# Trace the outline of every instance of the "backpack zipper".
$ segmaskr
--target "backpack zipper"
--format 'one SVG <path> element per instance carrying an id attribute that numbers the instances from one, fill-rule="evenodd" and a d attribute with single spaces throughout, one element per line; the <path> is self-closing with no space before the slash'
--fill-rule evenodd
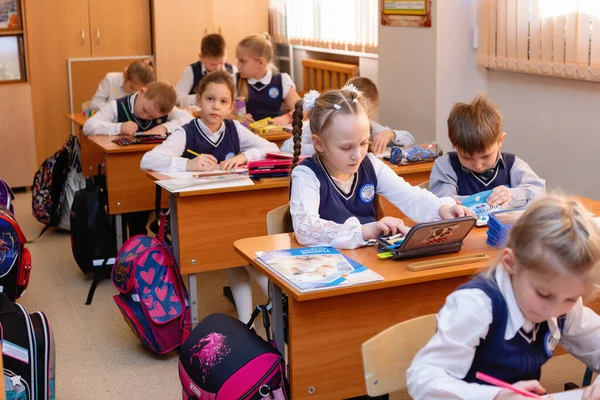
<path id="1" fill-rule="evenodd" d="M 261 382 L 271 373 L 279 366 L 283 356 L 281 354 L 277 361 L 263 377 L 261 380 Z M 260 383 L 258 383 L 254 386 L 241 397 L 241 399 L 246 399 L 248 395 L 249 395 L 258 388 L 263 385 Z"/>

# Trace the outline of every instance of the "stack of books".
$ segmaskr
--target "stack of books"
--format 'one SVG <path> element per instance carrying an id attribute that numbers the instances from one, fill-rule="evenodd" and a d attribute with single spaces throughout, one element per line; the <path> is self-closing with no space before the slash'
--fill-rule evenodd
<path id="1" fill-rule="evenodd" d="M 487 237 L 486 243 L 496 248 L 502 248 L 506 242 L 510 229 L 514 224 L 523 214 L 526 209 L 519 209 L 507 210 L 494 212 L 489 214 Z"/>

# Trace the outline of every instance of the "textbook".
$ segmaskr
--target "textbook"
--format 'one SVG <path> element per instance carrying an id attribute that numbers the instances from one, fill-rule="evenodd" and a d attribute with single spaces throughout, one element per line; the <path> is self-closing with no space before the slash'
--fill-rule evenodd
<path id="1" fill-rule="evenodd" d="M 201 190 L 252 185 L 255 183 L 247 176 L 242 174 L 226 174 L 224 175 L 208 176 L 196 177 L 184 179 L 172 179 L 155 181 L 157 184 L 172 193 Z"/>
<path id="2" fill-rule="evenodd" d="M 489 216 L 490 213 L 503 210 L 503 206 L 499 205 L 495 207 L 490 206 L 487 202 L 488 197 L 492 194 L 492 190 L 489 190 L 481 192 L 472 195 L 462 200 L 461 203 L 464 206 L 474 211 L 477 217 L 477 226 L 484 226 L 488 224 Z"/>
<path id="3" fill-rule="evenodd" d="M 312 291 L 383 280 L 383 277 L 330 247 L 308 247 L 273 251 L 269 252 L 257 252 L 256 260 L 285 279 L 302 292 Z"/>

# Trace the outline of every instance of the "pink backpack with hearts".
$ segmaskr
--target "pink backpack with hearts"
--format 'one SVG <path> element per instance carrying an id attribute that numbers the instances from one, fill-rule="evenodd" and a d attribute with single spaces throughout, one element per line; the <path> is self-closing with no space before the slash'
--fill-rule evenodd
<path id="1" fill-rule="evenodd" d="M 187 292 L 171 251 L 163 239 L 165 234 L 161 228 L 157 239 L 140 234 L 129 239 L 120 250 L 112 271 L 112 282 L 120 293 L 113 298 L 127 322 L 139 339 L 150 349 L 160 354 L 166 353 L 179 347 L 189 335 L 191 330 L 191 323 Z"/>

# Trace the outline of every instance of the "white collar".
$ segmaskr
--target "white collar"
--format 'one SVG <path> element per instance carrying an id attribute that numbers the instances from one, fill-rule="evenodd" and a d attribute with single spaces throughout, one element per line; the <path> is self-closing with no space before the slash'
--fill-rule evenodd
<path id="1" fill-rule="evenodd" d="M 204 123 L 200 118 L 196 118 L 195 120 L 199 127 L 201 131 L 207 135 L 213 136 L 217 136 L 222 134 L 225 130 L 225 126 L 224 122 L 222 122 L 220 127 L 218 128 L 216 132 L 213 133 Z"/>
<path id="2" fill-rule="evenodd" d="M 205 76 L 208 72 L 205 67 L 202 61 L 201 64 L 201 76 Z"/>
<path id="3" fill-rule="evenodd" d="M 129 110 L 127 111 L 130 111 L 133 117 L 134 110 L 134 107 L 137 96 L 139 92 L 134 92 L 129 98 Z"/>
<path id="4" fill-rule="evenodd" d="M 256 80 L 258 79 L 248 78 L 247 80 L 250 85 L 253 85 L 257 83 L 257 82 L 261 82 L 264 86 L 266 86 L 271 82 L 272 76 L 272 71 L 268 70 L 266 74 L 260 79 Z"/>
<path id="5" fill-rule="evenodd" d="M 506 301 L 508 317 L 504 339 L 508 341 L 514 338 L 521 328 L 528 333 L 534 329 L 535 324 L 532 322 L 526 319 L 517 303 L 512 286 L 511 279 L 507 272 L 506 272 L 501 264 L 496 269 L 495 276 L 500 292 Z M 556 318 L 553 318 L 548 321 L 549 327 L 552 332 L 557 332 L 558 326 Z"/>

